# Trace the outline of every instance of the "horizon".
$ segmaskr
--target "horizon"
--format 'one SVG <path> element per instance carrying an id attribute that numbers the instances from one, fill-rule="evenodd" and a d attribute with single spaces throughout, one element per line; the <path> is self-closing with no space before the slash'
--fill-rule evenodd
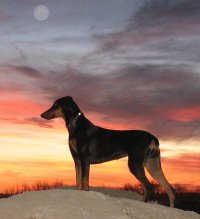
<path id="1" fill-rule="evenodd" d="M 22 0 L 0 1 L 0 48 L 2 52 L 0 59 L 0 149 L 1 153 L 0 192 L 15 185 L 30 184 L 40 181 L 50 181 L 61 180 L 66 184 L 75 184 L 75 173 L 74 164 L 68 146 L 68 133 L 65 127 L 65 123 L 60 119 L 48 121 L 40 118 L 40 114 L 49 108 L 56 99 L 65 96 L 72 96 L 86 117 L 96 125 L 116 130 L 133 129 L 145 130 L 155 135 L 160 140 L 161 160 L 164 173 L 171 184 L 181 184 L 190 187 L 196 187 L 200 185 L 200 94 L 200 32 L 199 28 L 200 16 L 200 2 L 180 0 L 150 0 L 96 1 L 88 0 L 84 1 L 58 0 L 59 2 L 34 0 L 26 1 Z M 127 157 L 119 160 L 91 166 L 90 177 L 90 186 L 104 185 L 109 186 L 122 186 L 126 183 L 133 183 L 138 182 L 128 170 Z"/>

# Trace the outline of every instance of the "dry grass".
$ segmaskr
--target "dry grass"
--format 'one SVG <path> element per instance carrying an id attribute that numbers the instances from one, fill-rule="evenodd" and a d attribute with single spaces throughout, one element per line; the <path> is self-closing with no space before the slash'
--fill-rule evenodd
<path id="1" fill-rule="evenodd" d="M 174 185 L 173 186 L 176 191 L 176 193 L 192 193 L 190 192 L 196 193 L 200 193 L 200 187 L 192 188 L 185 186 L 187 185 L 176 184 Z M 143 194 L 143 187 L 141 183 L 133 184 L 135 185 L 127 183 L 120 189 L 127 191 L 134 191 L 140 194 Z M 155 181 L 151 181 L 151 182 L 154 186 L 155 192 L 157 194 L 161 194 L 165 193 L 165 189 L 159 184 Z"/>
<path id="2" fill-rule="evenodd" d="M 122 190 L 129 191 L 134 191 L 142 195 L 144 191 L 143 192 L 143 187 L 141 183 L 137 183 L 133 185 L 133 184 L 126 183 L 122 189 Z M 154 181 L 150 182 L 154 185 L 155 193 L 158 194 L 164 193 L 166 191 L 156 182 Z"/>
<path id="3" fill-rule="evenodd" d="M 18 194 L 29 191 L 33 191 L 46 190 L 52 189 L 57 187 L 64 186 L 63 182 L 61 181 L 47 182 L 43 181 L 39 181 L 34 184 L 30 185 L 26 184 L 18 185 L 12 188 L 10 188 L 6 190 L 5 189 L 4 195 L 8 196 L 7 197 Z"/>

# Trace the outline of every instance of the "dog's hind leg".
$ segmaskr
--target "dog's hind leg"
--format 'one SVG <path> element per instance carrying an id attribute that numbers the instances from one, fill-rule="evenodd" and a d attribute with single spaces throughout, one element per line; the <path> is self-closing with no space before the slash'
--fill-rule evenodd
<path id="1" fill-rule="evenodd" d="M 153 193 L 153 190 L 154 186 L 150 183 L 145 174 L 143 164 L 142 166 L 142 161 L 138 161 L 135 159 L 131 157 L 128 157 L 128 166 L 130 171 L 142 184 L 144 188 L 144 192 L 143 201 L 146 202 L 148 201 Z"/>
<path id="2" fill-rule="evenodd" d="M 158 154 L 157 156 L 150 158 L 146 161 L 146 167 L 151 176 L 161 184 L 165 189 L 169 197 L 170 203 L 170 207 L 174 207 L 175 197 L 175 191 L 170 185 L 166 179 L 162 170 L 160 160 L 160 155 Z"/>

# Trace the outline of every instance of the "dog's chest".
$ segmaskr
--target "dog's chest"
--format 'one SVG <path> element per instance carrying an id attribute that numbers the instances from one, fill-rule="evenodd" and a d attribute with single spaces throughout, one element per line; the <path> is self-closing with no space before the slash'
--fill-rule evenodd
<path id="1" fill-rule="evenodd" d="M 69 139 L 69 143 L 70 149 L 77 153 L 77 143 L 76 139 L 72 138 L 74 139 Z"/>

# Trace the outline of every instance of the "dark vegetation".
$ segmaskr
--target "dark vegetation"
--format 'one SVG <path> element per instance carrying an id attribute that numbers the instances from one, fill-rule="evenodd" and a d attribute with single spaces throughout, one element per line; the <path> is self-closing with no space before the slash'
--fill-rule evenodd
<path id="1" fill-rule="evenodd" d="M 180 209 L 190 211 L 194 211 L 200 214 L 200 188 L 194 189 L 189 189 L 185 186 L 181 185 L 178 185 L 180 184 L 172 186 L 175 188 L 176 192 L 176 202 L 175 206 Z M 169 206 L 169 201 L 164 189 L 154 182 L 151 182 L 154 184 L 155 188 L 155 192 L 151 200 L 156 202 L 159 204 L 165 205 Z M 143 190 L 142 185 L 138 183 L 138 184 L 133 185 L 129 184 L 125 184 L 123 188 L 126 191 L 134 191 L 140 193 L 138 194 L 143 194 Z"/>
<path id="2" fill-rule="evenodd" d="M 200 214 L 200 189 L 189 189 L 185 186 L 181 185 L 174 185 L 177 194 L 176 207 L 177 208 L 184 210 L 190 211 L 194 211 Z M 54 189 L 52 188 L 67 186 L 62 183 L 62 181 L 56 181 L 52 183 L 44 182 L 38 182 L 32 185 L 27 185 L 25 184 L 21 186 L 17 186 L 11 189 L 6 190 L 4 193 L 0 193 L 0 198 L 7 198 L 13 195 L 19 194 L 28 191 L 34 191 L 45 190 Z M 163 188 L 158 185 L 157 183 L 153 182 L 153 183 L 155 187 L 155 193 L 152 198 L 152 201 L 154 201 L 160 204 L 169 206 L 169 201 L 167 196 Z M 128 191 L 132 191 L 136 192 L 140 194 L 143 194 L 143 190 L 142 185 L 139 183 L 134 185 L 130 184 L 125 184 L 124 187 L 120 188 L 115 188 L 118 189 Z"/>

